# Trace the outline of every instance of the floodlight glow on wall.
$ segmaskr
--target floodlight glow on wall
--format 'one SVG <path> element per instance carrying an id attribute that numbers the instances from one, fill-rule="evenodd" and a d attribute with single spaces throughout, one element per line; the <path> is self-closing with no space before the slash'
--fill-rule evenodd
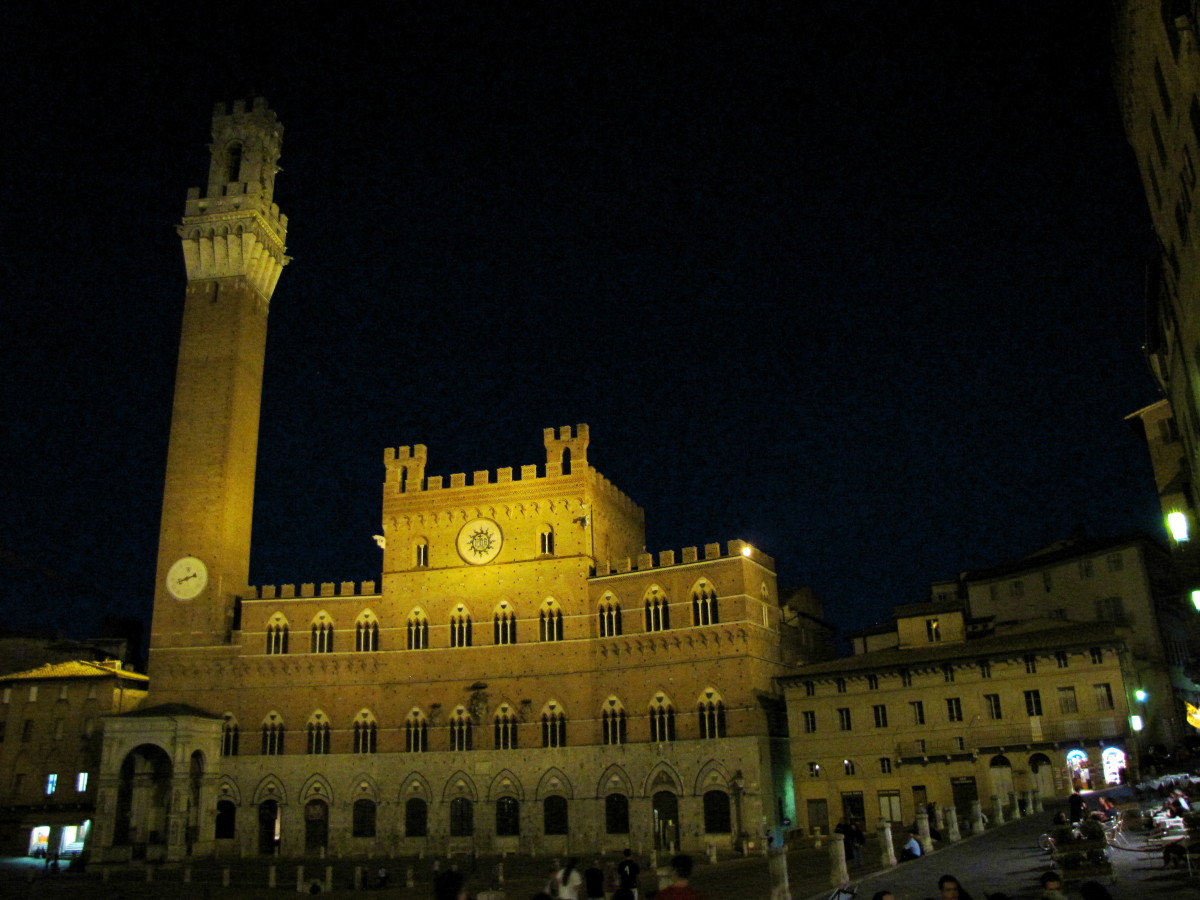
<path id="1" fill-rule="evenodd" d="M 1131 727 L 1133 731 L 1138 732 L 1142 731 L 1144 726 L 1142 717 L 1139 715 L 1132 715 L 1130 718 Z"/>
<path id="2" fill-rule="evenodd" d="M 1195 609 L 1200 612 L 1200 589 L 1191 591 L 1191 600 Z"/>
<path id="3" fill-rule="evenodd" d="M 1188 523 L 1186 513 L 1176 511 L 1168 514 L 1166 518 L 1168 529 L 1173 539 L 1178 543 L 1186 542 L 1189 538 Z"/>

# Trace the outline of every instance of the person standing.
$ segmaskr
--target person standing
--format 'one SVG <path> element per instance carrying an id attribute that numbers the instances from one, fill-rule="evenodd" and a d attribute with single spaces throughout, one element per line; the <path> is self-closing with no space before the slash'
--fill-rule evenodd
<path id="1" fill-rule="evenodd" d="M 633 859 L 631 850 L 627 848 L 624 852 L 622 861 L 617 866 L 620 883 L 619 887 L 630 891 L 634 900 L 638 899 L 638 879 L 640 872 L 640 865 Z"/>
<path id="2" fill-rule="evenodd" d="M 584 871 L 583 875 L 586 897 L 590 900 L 604 900 L 605 896 L 604 881 L 604 872 L 601 868 L 599 860 L 593 860 L 592 864 Z"/>
<path id="3" fill-rule="evenodd" d="M 583 879 L 577 867 L 579 861 L 575 858 L 569 858 L 562 869 L 552 878 L 547 892 L 556 900 L 580 900 L 580 889 L 583 884 Z"/>

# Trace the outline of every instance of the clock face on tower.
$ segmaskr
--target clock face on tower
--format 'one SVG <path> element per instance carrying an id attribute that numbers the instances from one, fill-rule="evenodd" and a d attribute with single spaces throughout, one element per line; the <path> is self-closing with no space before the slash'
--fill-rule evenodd
<path id="1" fill-rule="evenodd" d="M 500 551 L 503 539 L 499 526 L 493 521 L 486 519 L 475 519 L 465 524 L 458 534 L 457 547 L 461 557 L 469 564 L 480 565 L 494 560 Z"/>
<path id="2" fill-rule="evenodd" d="M 197 558 L 188 556 L 177 560 L 169 569 L 166 578 L 166 588 L 173 597 L 180 600 L 189 600 L 200 594 L 207 585 L 208 575 L 206 565 Z"/>

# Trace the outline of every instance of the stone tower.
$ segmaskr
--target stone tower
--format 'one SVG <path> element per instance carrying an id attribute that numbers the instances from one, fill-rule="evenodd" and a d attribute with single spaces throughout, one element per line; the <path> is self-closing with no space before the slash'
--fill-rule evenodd
<path id="1" fill-rule="evenodd" d="M 152 657 L 164 662 L 161 651 L 171 648 L 202 647 L 228 643 L 236 597 L 247 589 L 262 379 L 269 303 L 286 258 L 285 251 L 286 221 L 272 200 L 283 127 L 261 97 L 248 107 L 239 100 L 230 111 L 218 103 L 213 115 L 210 171 L 206 191 L 190 188 L 178 233 L 182 242 L 187 281 L 170 435 L 158 555 L 151 646 Z"/>

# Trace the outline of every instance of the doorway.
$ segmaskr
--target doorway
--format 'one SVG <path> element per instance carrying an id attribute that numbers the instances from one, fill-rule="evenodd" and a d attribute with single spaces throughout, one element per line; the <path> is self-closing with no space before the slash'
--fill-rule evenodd
<path id="1" fill-rule="evenodd" d="M 654 846 L 656 850 L 665 850 L 673 853 L 679 846 L 679 825 L 678 798 L 674 793 L 667 791 L 655 792 L 652 799 L 654 822 Z"/>
<path id="2" fill-rule="evenodd" d="M 328 806 L 324 800 L 315 799 L 308 801 L 305 807 L 305 853 L 319 853 L 327 847 L 328 835 Z"/>

